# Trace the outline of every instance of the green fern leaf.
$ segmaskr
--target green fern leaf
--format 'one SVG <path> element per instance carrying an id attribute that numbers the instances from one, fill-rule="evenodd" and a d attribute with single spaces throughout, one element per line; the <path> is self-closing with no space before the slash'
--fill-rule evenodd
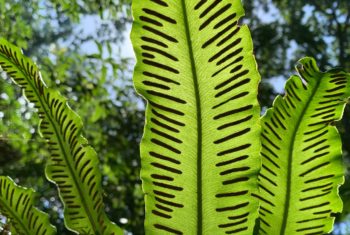
<path id="1" fill-rule="evenodd" d="M 146 205 L 146 214 L 145 229 L 148 234 L 252 234 L 257 213 L 257 200 L 250 195 L 257 190 L 257 173 L 260 166 L 259 153 L 260 147 L 259 106 L 257 100 L 257 87 L 260 79 L 252 53 L 253 48 L 249 30 L 246 26 L 239 26 L 237 22 L 244 12 L 240 1 L 224 0 L 219 1 L 183 0 L 166 1 L 162 0 L 142 0 L 133 2 L 133 10 L 134 22 L 131 36 L 138 61 L 134 74 L 135 89 L 148 101 L 146 112 L 146 124 L 141 147 L 142 168 L 141 173 Z"/>
<path id="2" fill-rule="evenodd" d="M 109 221 L 104 211 L 101 182 L 101 174 L 98 167 L 98 159 L 95 151 L 88 145 L 87 140 L 81 136 L 82 122 L 79 116 L 70 109 L 65 100 L 57 91 L 47 88 L 42 79 L 39 71 L 36 65 L 22 54 L 20 50 L 2 39 L 0 41 L 0 66 L 13 80 L 17 84 L 22 88 L 27 99 L 34 104 L 38 111 L 39 117 L 41 118 L 40 129 L 41 134 L 46 140 L 51 153 L 51 157 L 46 169 L 47 178 L 58 186 L 60 196 L 65 206 L 64 214 L 66 226 L 71 230 L 81 234 L 122 234 L 121 229 Z"/>
<path id="3" fill-rule="evenodd" d="M 260 213 L 260 234 L 325 234 L 331 231 L 334 220 L 334 214 L 342 211 L 342 203 L 338 193 L 338 187 L 344 182 L 341 149 L 341 142 L 338 132 L 333 125 L 334 121 L 341 119 L 346 101 L 350 94 L 349 83 L 350 75 L 340 70 L 332 70 L 325 73 L 320 72 L 313 58 L 303 58 L 297 68 L 299 76 L 293 76 L 287 81 L 285 89 L 286 93 L 284 97 L 278 96 L 274 102 L 273 106 L 262 119 L 262 167 L 259 178 L 261 204 Z"/>
<path id="4" fill-rule="evenodd" d="M 0 209 L 1 213 L 8 217 L 16 230 L 16 234 L 22 235 L 49 235 L 56 234 L 56 228 L 50 224 L 49 220 L 48 215 L 34 207 L 34 192 L 32 189 L 28 189 L 21 187 L 17 186 L 9 177 L 0 176 Z"/>

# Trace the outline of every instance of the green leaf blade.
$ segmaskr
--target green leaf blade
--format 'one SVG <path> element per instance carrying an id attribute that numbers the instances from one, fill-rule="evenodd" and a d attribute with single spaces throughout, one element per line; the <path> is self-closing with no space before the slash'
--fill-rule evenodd
<path id="1" fill-rule="evenodd" d="M 34 192 L 32 189 L 28 189 L 18 186 L 8 177 L 0 176 L 0 212 L 10 219 L 10 223 L 14 226 L 17 234 L 34 235 L 40 234 L 45 235 L 51 235 L 56 234 L 56 228 L 52 225 L 51 225 L 49 220 L 48 215 L 34 207 Z"/>
<path id="2" fill-rule="evenodd" d="M 272 108 L 268 110 L 262 120 L 262 169 L 259 176 L 260 195 L 261 199 L 260 220 L 260 233 L 265 234 L 305 234 L 306 232 L 314 234 L 325 234 L 332 230 L 334 220 L 333 213 L 342 212 L 342 203 L 337 190 L 344 180 L 344 172 L 341 155 L 341 142 L 339 134 L 333 123 L 341 119 L 345 105 L 345 100 L 350 96 L 349 83 L 350 75 L 339 70 L 332 70 L 325 73 L 320 72 L 314 59 L 308 57 L 301 60 L 297 68 L 299 76 L 292 76 L 286 83 L 286 94 L 283 98 L 279 95 L 275 100 Z"/>
<path id="3" fill-rule="evenodd" d="M 58 186 L 59 191 L 59 195 L 64 204 L 65 224 L 67 228 L 80 234 L 122 234 L 122 230 L 108 219 L 104 211 L 101 182 L 101 175 L 98 165 L 98 160 L 96 152 L 89 146 L 87 140 L 81 136 L 81 132 L 83 124 L 79 116 L 71 110 L 67 103 L 65 98 L 57 91 L 47 88 L 42 79 L 39 71 L 36 65 L 22 54 L 20 50 L 3 39 L 0 39 L 0 66 L 12 79 L 15 83 L 21 87 L 26 98 L 35 105 L 34 107 L 38 109 L 38 113 L 41 120 L 40 125 L 40 133 L 47 142 L 51 157 L 46 168 L 46 172 L 47 178 Z"/>
<path id="4" fill-rule="evenodd" d="M 238 26 L 237 21 L 244 13 L 240 1 L 221 1 L 215 5 L 204 1 L 184 1 L 178 0 L 173 2 L 155 1 L 134 1 L 133 6 L 134 22 L 131 36 L 138 61 L 134 71 L 134 81 L 136 89 L 148 102 L 146 113 L 146 123 L 141 148 L 142 167 L 141 174 L 146 204 L 146 232 L 150 234 L 164 233 L 179 234 L 252 234 L 257 211 L 257 200 L 249 195 L 257 189 L 256 176 L 260 166 L 259 153 L 260 146 L 259 107 L 257 100 L 257 86 L 260 79 L 252 53 L 252 44 L 247 26 Z"/>

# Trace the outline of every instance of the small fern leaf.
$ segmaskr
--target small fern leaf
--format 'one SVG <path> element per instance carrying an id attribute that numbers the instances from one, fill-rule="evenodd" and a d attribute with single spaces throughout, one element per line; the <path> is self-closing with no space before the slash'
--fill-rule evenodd
<path id="1" fill-rule="evenodd" d="M 239 26 L 237 22 L 244 13 L 241 1 L 224 0 L 216 1 L 190 0 L 139 0 L 133 2 L 133 10 L 134 22 L 131 36 L 138 62 L 135 68 L 134 81 L 136 89 L 148 102 L 146 112 L 146 124 L 141 145 L 142 177 L 146 206 L 146 214 L 145 229 L 148 234 L 249 234 L 253 233 L 255 220 L 258 216 L 258 200 L 250 196 L 257 190 L 257 175 L 260 165 L 259 153 L 260 147 L 260 110 L 257 100 L 257 89 L 260 78 L 252 52 L 253 48 L 248 26 Z"/>
<path id="2" fill-rule="evenodd" d="M 286 93 L 284 97 L 279 96 L 274 100 L 273 108 L 269 109 L 262 119 L 262 167 L 259 178 L 261 206 L 260 211 L 260 234 L 326 234 L 332 230 L 334 219 L 334 214 L 342 211 L 342 203 L 338 193 L 338 188 L 344 182 L 341 148 L 341 140 L 338 132 L 333 123 L 342 117 L 346 99 L 350 96 L 350 75 L 340 70 L 332 70 L 324 73 L 320 72 L 313 58 L 303 58 L 297 67 L 299 76 L 292 76 L 287 82 L 285 88 Z"/>
<path id="3" fill-rule="evenodd" d="M 41 120 L 40 127 L 40 134 L 46 139 L 51 155 L 50 160 L 46 168 L 46 172 L 47 178 L 58 186 L 60 197 L 64 204 L 65 223 L 67 228 L 80 234 L 122 234 L 122 230 L 113 223 L 109 221 L 104 211 L 101 182 L 101 174 L 98 166 L 99 162 L 95 151 L 88 144 L 87 140 L 81 136 L 82 122 L 79 116 L 70 109 L 65 100 L 57 91 L 47 88 L 42 79 L 39 71 L 36 65 L 22 54 L 20 50 L 3 39 L 0 39 L 0 66 L 13 80 L 17 84 L 23 89 L 25 97 L 34 104 L 38 111 L 39 116 Z"/>
<path id="4" fill-rule="evenodd" d="M 18 186 L 8 177 L 0 176 L 0 212 L 8 218 L 10 219 L 10 223 L 16 229 L 16 234 L 23 235 L 51 235 L 56 234 L 56 228 L 50 224 L 48 215 L 34 207 L 34 192 L 32 189 L 28 189 Z"/>

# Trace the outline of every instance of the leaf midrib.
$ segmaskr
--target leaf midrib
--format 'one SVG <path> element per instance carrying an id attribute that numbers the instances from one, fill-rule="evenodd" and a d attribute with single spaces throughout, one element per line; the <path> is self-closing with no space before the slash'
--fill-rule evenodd
<path id="1" fill-rule="evenodd" d="M 198 78 L 196 66 L 194 56 L 192 43 L 189 26 L 188 16 L 187 14 L 185 0 L 181 0 L 182 7 L 183 11 L 183 17 L 186 34 L 186 40 L 189 51 L 188 51 L 190 59 L 191 65 L 191 70 L 193 78 L 194 86 L 194 90 L 196 103 L 197 137 L 197 234 L 200 235 L 202 234 L 202 226 L 203 226 L 202 222 L 203 216 L 202 201 L 202 124 L 201 103 L 198 82 Z"/>
<path id="2" fill-rule="evenodd" d="M 291 144 L 289 146 L 288 162 L 287 177 L 287 190 L 285 198 L 285 205 L 282 219 L 283 218 L 280 235 L 285 235 L 285 233 L 289 211 L 290 203 L 290 196 L 291 188 L 292 166 L 291 162 L 292 158 L 294 152 L 293 152 L 296 136 L 297 133 L 301 124 L 304 119 L 303 118 L 312 100 L 322 81 L 320 79 L 318 80 L 317 80 L 315 88 L 313 89 L 311 94 L 298 119 L 296 127 L 293 132 L 291 140 Z"/>
<path id="3" fill-rule="evenodd" d="M 40 103 L 42 108 L 46 115 L 44 116 L 48 118 L 50 123 L 56 134 L 57 139 L 62 152 L 67 163 L 69 163 L 67 154 L 65 150 L 64 144 L 60 137 L 61 136 L 60 132 L 56 129 L 55 121 L 52 120 L 51 115 L 50 115 L 48 110 L 50 110 L 49 106 L 46 105 L 46 102 L 43 102 L 41 97 L 42 97 L 38 92 L 36 88 L 32 83 L 30 78 L 32 78 L 30 74 L 28 75 L 27 71 L 23 70 L 21 66 L 19 66 L 19 67 L 5 56 L 2 55 L 3 59 L 13 64 L 14 67 L 21 71 L 21 73 L 27 77 L 28 84 L 30 84 L 32 90 L 34 91 L 37 98 Z M 80 185 L 77 180 L 73 170 L 70 164 L 67 164 L 68 167 L 70 172 L 72 173 L 72 177 L 75 183 L 77 189 L 80 195 L 81 200 L 84 208 L 89 219 L 89 221 L 94 231 L 99 231 L 98 226 L 95 224 L 93 219 L 92 219 L 90 211 L 87 206 L 87 202 L 85 200 L 84 195 L 81 188 L 79 187 Z M 48 89 L 47 88 L 43 83 L 44 89 Z M 43 108 L 43 107 L 47 107 L 48 108 Z"/>

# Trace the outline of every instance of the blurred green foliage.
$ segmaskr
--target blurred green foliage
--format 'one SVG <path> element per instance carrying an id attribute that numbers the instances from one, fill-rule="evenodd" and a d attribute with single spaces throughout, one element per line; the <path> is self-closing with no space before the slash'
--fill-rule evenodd
<path id="1" fill-rule="evenodd" d="M 89 1 L 69 0 L 0 0 L 0 36 L 21 47 L 26 55 L 35 59 L 47 84 L 58 89 L 68 98 L 70 106 L 82 117 L 85 125 L 84 135 L 95 148 L 100 157 L 107 212 L 111 219 L 133 234 L 143 234 L 143 220 L 144 216 L 143 199 L 139 176 L 139 156 L 138 143 L 141 137 L 143 125 L 143 101 L 135 94 L 131 80 L 132 74 L 133 59 L 123 57 L 121 53 L 127 30 L 132 20 L 130 9 L 131 0 L 93 0 Z M 271 105 L 276 92 L 275 88 L 281 89 L 280 82 L 289 77 L 295 62 L 302 56 L 312 56 L 316 58 L 322 71 L 334 66 L 341 66 L 350 72 L 350 1 L 338 0 L 311 1 L 295 0 L 242 0 L 247 11 L 244 21 L 251 28 L 259 70 L 263 79 L 259 89 L 259 100 L 264 109 Z M 0 81 L 0 175 L 9 175 L 22 185 L 35 188 L 40 195 L 38 207 L 51 214 L 52 223 L 58 226 L 58 234 L 72 234 L 63 227 L 62 209 L 54 186 L 46 181 L 44 175 L 44 164 L 48 155 L 44 142 L 39 136 L 37 129 L 38 118 L 33 114 L 32 109 L 21 96 L 20 91 L 0 72 Z M 337 220 L 349 218 L 350 208 L 350 108 L 346 107 L 345 118 L 339 126 L 344 145 L 344 160 L 347 165 L 347 182 L 341 189 L 341 194 L 344 200 L 344 212 Z M 4 221 L 0 219 L 1 228 Z"/>

